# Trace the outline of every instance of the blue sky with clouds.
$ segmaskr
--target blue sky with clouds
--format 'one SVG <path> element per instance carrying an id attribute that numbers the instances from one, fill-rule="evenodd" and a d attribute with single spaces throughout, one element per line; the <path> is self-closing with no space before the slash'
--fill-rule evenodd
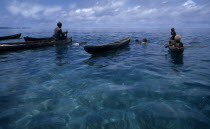
<path id="1" fill-rule="evenodd" d="M 28 27 L 50 27 L 54 26 L 59 21 L 63 22 L 65 26 L 74 28 L 87 27 L 118 27 L 122 28 L 145 27 L 172 27 L 170 26 L 179 27 L 210 27 L 210 0 L 1 0 L 0 3 L 1 10 L 0 11 L 1 18 L 0 22 L 0 26 L 8 26 L 17 27 L 21 26 Z"/>

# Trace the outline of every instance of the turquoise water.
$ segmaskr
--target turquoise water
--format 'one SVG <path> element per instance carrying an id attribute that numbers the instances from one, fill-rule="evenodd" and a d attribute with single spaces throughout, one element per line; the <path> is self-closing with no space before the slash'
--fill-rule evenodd
<path id="1" fill-rule="evenodd" d="M 115 52 L 106 54 L 99 56 L 92 56 L 84 51 L 82 46 L 74 46 L 70 45 L 66 46 L 52 47 L 30 50 L 6 53 L 0 53 L 0 129 L 210 129 L 210 54 L 209 47 L 204 47 L 200 48 L 196 47 L 185 49 L 183 56 L 177 57 L 173 56 L 163 47 L 170 35 L 170 29 L 101 29 L 69 30 L 70 34 L 73 38 L 73 42 L 81 42 L 86 41 L 90 44 L 101 44 L 108 43 L 119 40 L 128 36 L 132 38 L 129 46 Z M 182 35 L 182 40 L 185 46 L 209 46 L 210 36 L 209 38 L 210 29 L 177 29 L 177 33 Z M 22 36 L 47 37 L 52 35 L 52 30 L 35 30 L 31 29 L 19 30 L 12 29 L 8 30 L 0 30 L 0 35 L 12 34 L 22 32 Z M 148 45 L 142 45 L 134 42 L 135 39 L 142 39 L 146 37 L 149 41 Z M 18 40 L 0 41 L 4 42 L 23 41 L 23 38 Z"/>

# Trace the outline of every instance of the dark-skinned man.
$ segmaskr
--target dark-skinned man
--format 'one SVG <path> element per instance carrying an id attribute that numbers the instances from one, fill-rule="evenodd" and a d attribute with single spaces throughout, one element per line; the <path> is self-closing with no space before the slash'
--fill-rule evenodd
<path id="1" fill-rule="evenodd" d="M 171 40 L 175 40 L 176 33 L 174 28 L 171 28 L 171 36 L 172 34 Z"/>
<path id="2" fill-rule="evenodd" d="M 57 23 L 57 28 L 54 29 L 54 36 L 53 37 L 57 40 L 64 40 L 68 37 L 67 36 L 68 31 L 64 32 L 63 33 L 61 27 L 62 29 L 62 23 L 60 22 Z"/>

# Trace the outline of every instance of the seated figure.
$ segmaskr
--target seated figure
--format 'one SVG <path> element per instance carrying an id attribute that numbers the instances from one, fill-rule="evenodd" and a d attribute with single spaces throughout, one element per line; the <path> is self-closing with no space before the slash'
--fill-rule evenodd
<path id="1" fill-rule="evenodd" d="M 61 30 L 62 26 L 62 23 L 60 22 L 57 23 L 57 28 L 55 28 L 54 32 L 54 36 L 52 36 L 56 39 L 54 40 L 65 40 L 67 37 L 67 33 L 69 32 L 65 31 L 67 32 L 62 32 L 62 28 Z"/>
<path id="2" fill-rule="evenodd" d="M 181 41 L 181 36 L 180 35 L 176 35 L 175 38 L 175 42 L 171 45 L 174 47 L 178 48 L 182 48 L 183 47 L 183 43 Z"/>

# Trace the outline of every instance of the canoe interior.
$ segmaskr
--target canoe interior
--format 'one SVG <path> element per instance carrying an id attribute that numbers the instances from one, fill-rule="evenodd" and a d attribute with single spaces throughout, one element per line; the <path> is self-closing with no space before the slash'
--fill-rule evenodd
<path id="1" fill-rule="evenodd" d="M 84 46 L 85 51 L 91 54 L 100 54 L 108 51 L 115 50 L 119 48 L 129 44 L 130 40 L 130 37 L 126 38 L 122 40 L 107 44 L 103 45 L 90 45 Z"/>
<path id="2" fill-rule="evenodd" d="M 171 46 L 167 47 L 169 48 L 169 52 L 173 54 L 178 55 L 182 54 L 184 52 L 184 48 L 175 48 Z M 171 40 L 169 39 L 168 45 L 169 45 L 175 42 L 175 40 Z"/>
<path id="3" fill-rule="evenodd" d="M 16 39 L 20 38 L 21 34 L 21 33 L 13 35 L 12 35 L 1 37 L 0 36 L 0 40 L 15 39 Z"/>
<path id="4" fill-rule="evenodd" d="M 24 37 L 24 40 L 27 41 L 38 41 L 49 40 L 53 40 L 53 38 L 52 37 L 44 38 L 38 38 L 28 37 Z"/>

